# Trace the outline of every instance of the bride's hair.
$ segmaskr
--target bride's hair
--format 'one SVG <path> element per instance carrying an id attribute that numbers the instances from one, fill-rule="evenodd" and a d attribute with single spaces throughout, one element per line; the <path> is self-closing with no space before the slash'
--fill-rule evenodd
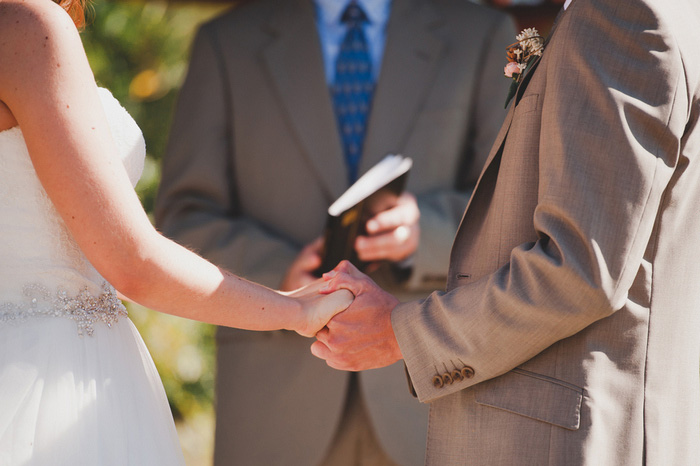
<path id="1" fill-rule="evenodd" d="M 82 29 L 85 23 L 85 7 L 89 0 L 54 0 L 54 2 L 58 4 L 66 10 L 73 20 L 73 21 L 78 29 Z"/>

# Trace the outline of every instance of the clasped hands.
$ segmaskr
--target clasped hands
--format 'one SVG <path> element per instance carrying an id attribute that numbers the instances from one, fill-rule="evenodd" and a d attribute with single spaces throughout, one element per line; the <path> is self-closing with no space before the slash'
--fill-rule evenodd
<path id="1" fill-rule="evenodd" d="M 326 361 L 329 366 L 339 370 L 358 371 L 387 366 L 403 358 L 391 324 L 391 313 L 399 302 L 395 297 L 380 288 L 377 284 L 347 261 L 343 261 L 332 271 L 324 275 L 325 286 L 320 289 L 320 293 L 328 294 L 340 290 L 349 290 L 355 298 L 348 308 L 334 316 L 316 335 L 316 340 L 311 347 L 312 354 Z"/>
<path id="2" fill-rule="evenodd" d="M 377 284 L 348 261 L 343 261 L 333 270 L 314 282 L 291 293 L 281 292 L 285 295 L 294 298 L 301 306 L 301 314 L 294 320 L 298 323 L 291 328 L 304 337 L 316 337 L 317 341 L 312 344 L 311 349 L 312 354 L 326 361 L 328 365 L 339 370 L 358 371 L 386 366 L 402 358 L 391 324 L 391 314 L 398 301 L 395 297 L 381 289 Z"/>
<path id="3" fill-rule="evenodd" d="M 354 294 L 354 300 L 347 309 L 335 315 L 316 335 L 317 340 L 310 348 L 314 355 L 326 361 L 329 366 L 340 370 L 357 371 L 387 366 L 402 358 L 391 324 L 391 312 L 398 303 L 397 299 L 383 290 L 370 279 L 347 261 L 342 262 L 332 271 L 323 276 L 324 284 L 307 286 L 315 281 L 313 271 L 320 266 L 319 250 L 323 244 L 320 239 L 304 248 L 290 268 L 283 283 L 283 288 L 292 289 L 304 286 L 324 294 L 344 289 Z M 420 215 L 415 197 L 409 193 L 403 193 L 393 207 L 379 213 L 367 221 L 366 227 L 367 235 L 358 237 L 355 247 L 360 259 L 367 262 L 386 260 L 398 262 L 410 257 L 417 249 L 420 233 L 418 222 Z"/>

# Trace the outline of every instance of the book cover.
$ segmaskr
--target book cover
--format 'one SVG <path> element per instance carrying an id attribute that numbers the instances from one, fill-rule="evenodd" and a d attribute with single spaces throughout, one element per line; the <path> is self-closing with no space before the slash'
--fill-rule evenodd
<path id="1" fill-rule="evenodd" d="M 342 195 L 329 207 L 324 236 L 324 244 L 321 255 L 322 263 L 317 271 L 318 275 L 331 270 L 342 260 L 349 260 L 362 271 L 368 265 L 359 260 L 354 248 L 355 239 L 359 235 L 366 234 L 365 225 L 368 219 L 380 212 L 395 206 L 398 198 L 404 190 L 412 163 L 412 159 L 399 155 L 388 155 L 362 176 Z"/>

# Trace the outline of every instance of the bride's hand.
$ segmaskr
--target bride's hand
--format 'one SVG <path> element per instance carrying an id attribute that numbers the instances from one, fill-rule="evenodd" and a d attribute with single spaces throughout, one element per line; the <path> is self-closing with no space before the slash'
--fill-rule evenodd
<path id="1" fill-rule="evenodd" d="M 317 292 L 325 285 L 325 281 L 319 279 L 304 287 L 289 293 L 283 293 L 294 298 L 300 302 L 303 312 L 303 321 L 295 330 L 301 335 L 307 337 L 313 337 L 337 314 L 345 310 L 352 302 L 354 298 L 353 294 L 346 289 L 342 289 L 329 294 L 322 295 Z"/>

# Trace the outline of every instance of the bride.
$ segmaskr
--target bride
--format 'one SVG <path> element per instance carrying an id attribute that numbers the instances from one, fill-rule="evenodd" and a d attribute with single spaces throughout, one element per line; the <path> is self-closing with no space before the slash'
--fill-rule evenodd
<path id="1" fill-rule="evenodd" d="M 351 303 L 352 295 L 344 290 L 323 297 L 317 294 L 318 283 L 288 296 L 249 282 L 215 266 L 155 232 L 133 189 L 143 165 L 144 147 L 140 130 L 107 90 L 97 89 L 77 32 L 83 18 L 81 0 L 0 0 L 0 465 L 171 465 L 184 464 L 162 384 L 143 342 L 127 316 L 117 294 L 155 310 L 214 324 L 253 330 L 289 329 L 311 337 L 335 314 Z M 273 383 L 264 377 L 240 383 Z"/>

